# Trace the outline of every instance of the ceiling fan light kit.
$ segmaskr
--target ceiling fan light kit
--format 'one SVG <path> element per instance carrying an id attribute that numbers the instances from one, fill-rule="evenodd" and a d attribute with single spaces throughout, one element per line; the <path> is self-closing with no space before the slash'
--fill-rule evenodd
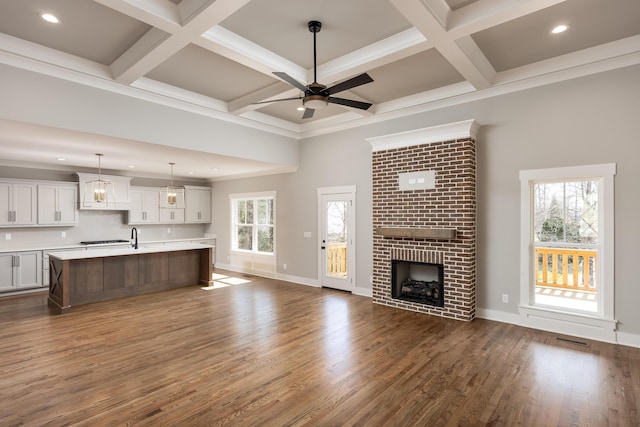
<path id="1" fill-rule="evenodd" d="M 296 80 L 284 72 L 273 72 L 274 75 L 288 83 L 303 92 L 304 96 L 266 101 L 255 103 L 257 104 L 302 99 L 302 103 L 305 108 L 302 119 L 312 118 L 315 110 L 325 108 L 330 103 L 366 110 L 373 105 L 370 103 L 330 96 L 336 93 L 354 88 L 374 81 L 367 73 L 364 73 L 328 88 L 324 85 L 317 82 L 316 34 L 321 31 L 322 25 L 320 21 L 309 21 L 308 24 L 309 31 L 313 33 L 314 48 L 313 53 L 313 58 L 314 64 L 313 68 L 314 76 L 314 81 L 306 86 Z"/>

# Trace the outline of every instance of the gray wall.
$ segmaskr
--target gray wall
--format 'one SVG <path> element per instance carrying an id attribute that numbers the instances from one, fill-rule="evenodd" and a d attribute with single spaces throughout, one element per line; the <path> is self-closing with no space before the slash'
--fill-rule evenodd
<path id="1" fill-rule="evenodd" d="M 447 108 L 305 140 L 300 143 L 299 171 L 291 174 L 214 183 L 214 231 L 218 236 L 218 257 L 224 263 L 229 246 L 229 193 L 271 190 L 278 191 L 277 216 L 278 272 L 317 280 L 317 236 L 316 189 L 322 186 L 357 185 L 357 287 L 370 289 L 369 278 L 372 272 L 371 167 L 371 149 L 365 138 L 475 118 L 482 126 L 477 139 L 478 173 L 478 263 L 477 308 L 516 315 L 519 296 L 520 170 L 613 162 L 617 164 L 615 183 L 615 316 L 623 333 L 640 334 L 640 324 L 636 306 L 640 298 L 640 285 L 635 266 L 640 231 L 636 224 L 640 207 L 640 193 L 637 188 L 640 181 L 640 147 L 636 123 L 640 109 L 640 66 L 627 68 Z M 502 293 L 510 294 L 510 304 L 501 303 Z M 302 238 L 303 231 L 312 231 L 313 239 Z M 289 264 L 286 272 L 282 270 L 282 263 Z"/>

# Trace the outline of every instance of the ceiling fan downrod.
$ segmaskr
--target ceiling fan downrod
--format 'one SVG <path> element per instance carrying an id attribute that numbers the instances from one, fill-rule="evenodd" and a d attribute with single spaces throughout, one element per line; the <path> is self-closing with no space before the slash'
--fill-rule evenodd
<path id="1" fill-rule="evenodd" d="M 317 83 L 317 70 L 316 63 L 317 65 L 316 44 L 316 35 L 321 29 L 322 25 L 320 21 L 309 21 L 308 24 L 309 31 L 313 33 L 313 50 L 314 72 L 314 83 Z"/>

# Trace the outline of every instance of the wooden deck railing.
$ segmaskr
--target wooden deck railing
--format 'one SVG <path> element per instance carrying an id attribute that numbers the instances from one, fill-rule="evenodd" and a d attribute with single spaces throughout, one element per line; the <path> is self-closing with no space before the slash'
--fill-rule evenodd
<path id="1" fill-rule="evenodd" d="M 327 246 L 327 274 L 335 276 L 345 276 L 347 272 L 346 245 L 346 243 L 328 243 Z"/>
<path id="2" fill-rule="evenodd" d="M 535 252 L 536 254 L 536 286 L 541 286 L 582 291 L 595 292 L 597 289 L 596 271 L 597 251 L 593 250 L 550 248 L 537 247 Z"/>

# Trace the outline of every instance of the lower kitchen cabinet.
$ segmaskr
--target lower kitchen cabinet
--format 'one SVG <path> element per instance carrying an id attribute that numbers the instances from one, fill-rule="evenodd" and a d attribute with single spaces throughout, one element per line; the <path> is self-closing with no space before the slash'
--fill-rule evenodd
<path id="1" fill-rule="evenodd" d="M 39 287 L 42 285 L 41 275 L 42 251 L 23 251 L 25 252 L 0 253 L 0 291 L 8 291 Z"/>

